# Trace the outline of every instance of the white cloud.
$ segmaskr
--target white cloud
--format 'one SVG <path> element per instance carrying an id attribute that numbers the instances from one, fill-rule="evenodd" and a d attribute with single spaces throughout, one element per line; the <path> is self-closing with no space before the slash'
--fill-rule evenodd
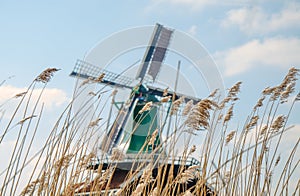
<path id="1" fill-rule="evenodd" d="M 224 73 L 225 76 L 230 76 L 242 73 L 253 68 L 262 66 L 281 67 L 288 68 L 292 66 L 296 66 L 296 67 L 300 65 L 300 38 L 270 38 L 262 41 L 256 39 L 237 47 L 224 51 L 215 53 L 215 57 L 217 64 L 225 70 Z"/>
<path id="2" fill-rule="evenodd" d="M 265 33 L 274 32 L 280 30 L 296 28 L 300 28 L 300 3 L 290 3 L 277 13 L 267 13 L 260 7 L 256 7 L 248 8 L 248 7 L 237 9 L 231 10 L 227 13 L 227 17 L 222 21 L 222 25 L 226 27 L 233 25 L 237 25 L 240 30 L 248 34 Z"/>
<path id="3" fill-rule="evenodd" d="M 13 98 L 15 95 L 26 91 L 28 89 L 26 88 L 20 88 L 8 85 L 4 85 L 6 86 L 0 86 L 0 105 L 2 105 L 1 109 L 5 109 L 8 116 L 13 110 L 14 110 L 21 99 L 20 97 L 18 98 Z M 66 93 L 62 90 L 55 88 L 45 88 L 41 98 L 40 103 L 44 103 L 45 109 L 48 110 L 52 110 L 61 106 L 69 100 Z M 42 90 L 41 88 L 36 88 L 33 92 L 31 96 L 30 104 L 30 108 L 33 108 Z M 29 96 L 29 92 L 26 96 L 26 101 Z"/>

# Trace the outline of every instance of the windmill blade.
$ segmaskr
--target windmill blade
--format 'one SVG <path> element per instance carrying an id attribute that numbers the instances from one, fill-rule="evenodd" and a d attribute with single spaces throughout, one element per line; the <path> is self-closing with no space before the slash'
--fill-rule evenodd
<path id="1" fill-rule="evenodd" d="M 161 30 L 163 26 L 157 23 L 154 29 L 153 33 L 149 42 L 149 45 L 147 49 L 142 60 L 142 62 L 137 73 L 136 79 L 137 79 L 141 78 L 139 79 L 143 80 L 148 69 L 149 64 L 153 55 L 155 47 L 157 43 Z"/>
<path id="2" fill-rule="evenodd" d="M 152 76 L 153 81 L 155 80 L 160 70 L 161 66 L 166 54 L 167 49 L 169 45 L 173 31 L 166 28 L 162 27 L 158 41 L 156 46 L 155 49 L 149 69 L 148 74 Z"/>
<path id="3" fill-rule="evenodd" d="M 147 94 L 148 93 L 152 95 L 156 95 L 162 97 L 163 97 L 164 91 L 164 89 L 159 88 L 151 86 L 147 86 L 148 90 Z M 184 97 L 185 102 L 187 102 L 191 100 L 193 100 L 194 104 L 200 101 L 202 99 L 194 97 L 185 95 L 180 93 L 175 93 L 175 99 L 177 99 L 181 97 Z M 170 91 L 169 91 L 166 96 L 173 96 L 174 92 Z"/>
<path id="4" fill-rule="evenodd" d="M 90 78 L 92 80 L 96 79 L 98 77 L 102 74 L 104 74 L 104 78 L 100 81 L 98 82 L 110 85 L 115 87 L 126 88 L 132 89 L 133 87 L 129 85 L 132 83 L 134 79 L 118 74 L 102 69 L 99 67 L 89 63 L 82 60 L 77 60 L 77 61 L 73 70 L 70 75 L 71 76 L 86 79 Z"/>
<path id="5" fill-rule="evenodd" d="M 153 81 L 155 80 L 160 70 L 161 66 L 162 63 L 165 57 L 167 49 L 169 45 L 173 31 L 173 30 L 168 29 L 159 24 L 156 24 L 151 38 L 149 44 L 148 48 L 147 48 L 140 67 L 137 73 L 136 79 L 140 78 L 142 82 L 145 76 L 147 71 L 150 76 L 152 76 Z"/>

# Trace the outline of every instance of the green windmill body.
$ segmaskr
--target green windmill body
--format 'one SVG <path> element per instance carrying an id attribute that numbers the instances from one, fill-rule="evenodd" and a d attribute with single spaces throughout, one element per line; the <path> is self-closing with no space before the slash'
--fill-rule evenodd
<path id="1" fill-rule="evenodd" d="M 133 117 L 134 121 L 133 126 L 133 133 L 130 139 L 129 147 L 127 151 L 127 153 L 139 153 L 140 151 L 145 152 L 151 152 L 154 147 L 154 146 L 150 146 L 145 143 L 150 140 L 150 138 L 153 133 L 157 128 L 158 127 L 157 108 L 153 108 L 149 111 L 139 114 L 139 112 L 143 107 L 143 105 L 137 105 L 134 110 L 133 113 Z M 157 136 L 156 140 L 153 144 L 156 146 L 160 144 L 159 136 Z M 145 136 L 146 131 L 144 130 L 148 130 L 147 136 L 146 134 Z"/>

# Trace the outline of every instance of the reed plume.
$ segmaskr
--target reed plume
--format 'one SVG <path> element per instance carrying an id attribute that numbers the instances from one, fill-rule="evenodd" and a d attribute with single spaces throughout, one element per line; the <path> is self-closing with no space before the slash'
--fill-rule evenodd
<path id="1" fill-rule="evenodd" d="M 48 68 L 42 72 L 35 80 L 35 81 L 45 83 L 49 82 L 50 80 L 53 76 L 54 72 L 56 72 L 60 70 L 61 69 L 53 68 Z"/>
<path id="2" fill-rule="evenodd" d="M 192 109 L 188 117 L 185 122 L 186 126 L 193 129 L 197 130 L 201 130 L 208 129 L 209 125 L 210 115 L 210 110 L 214 109 L 215 108 L 219 106 L 214 102 L 212 100 L 206 99 L 202 99 L 204 100 L 199 101 Z"/>

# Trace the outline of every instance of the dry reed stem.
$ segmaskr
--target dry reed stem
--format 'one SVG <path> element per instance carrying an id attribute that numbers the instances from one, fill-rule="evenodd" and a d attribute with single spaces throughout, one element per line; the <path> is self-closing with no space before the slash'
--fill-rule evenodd
<path id="1" fill-rule="evenodd" d="M 139 183 L 136 188 L 132 193 L 132 196 L 141 196 L 144 191 L 146 184 L 147 183 Z"/>
<path id="2" fill-rule="evenodd" d="M 272 110 L 266 107 L 267 113 L 270 112 L 264 123 L 264 118 L 260 118 L 261 124 L 267 124 L 260 127 L 260 131 L 257 136 L 264 136 L 260 154 L 254 153 L 253 157 L 250 161 L 253 167 L 254 174 L 245 172 L 238 175 L 235 171 L 240 171 L 244 163 L 241 160 L 250 156 L 252 151 L 248 150 L 242 142 L 246 138 L 245 134 L 241 134 L 241 138 L 233 151 L 229 151 L 225 156 L 225 160 L 223 160 L 223 154 L 215 158 L 222 160 L 217 169 L 232 181 L 227 181 L 224 190 L 220 184 L 220 179 L 215 188 L 216 192 L 220 193 L 219 195 L 254 194 L 264 193 L 272 195 L 270 190 L 274 183 L 272 178 L 273 166 L 277 166 L 280 160 L 280 156 L 273 162 L 268 161 L 271 156 L 276 156 L 268 153 L 268 146 L 272 147 L 269 141 L 274 134 L 267 133 L 278 133 L 280 129 L 284 129 L 288 116 L 281 115 L 275 118 L 277 110 Z M 23 193 L 33 191 L 41 193 L 46 195 L 63 193 L 61 189 L 65 187 L 66 195 L 71 194 L 80 186 L 87 186 L 90 179 L 87 175 L 77 180 L 87 180 L 85 183 L 79 182 L 70 176 L 77 176 L 80 171 L 86 169 L 86 166 L 92 157 L 79 155 L 78 164 L 80 165 L 68 175 L 67 169 L 75 164 L 71 162 L 72 157 L 68 157 L 76 152 L 70 150 L 70 143 L 75 141 L 76 126 L 70 128 L 72 123 L 70 119 L 73 117 L 67 116 L 65 123 L 65 128 L 56 131 L 60 138 L 52 142 L 47 149 L 47 160 L 44 166 L 43 172 L 38 179 L 29 183 L 27 189 L 23 189 Z M 294 90 L 294 83 L 299 70 L 294 68 L 290 70 L 283 82 L 278 87 L 269 88 L 264 90 L 264 95 L 271 95 L 271 100 L 275 100 L 280 97 L 280 101 L 285 101 Z M 153 187 L 148 189 L 146 182 L 154 180 L 158 183 L 158 179 L 151 179 L 151 174 L 144 171 L 141 184 L 136 186 L 135 194 L 145 195 L 149 194 L 156 195 L 159 193 L 171 193 L 163 189 L 169 190 L 173 187 L 169 184 L 164 187 Z M 209 141 L 213 140 L 213 134 L 220 130 L 210 129 L 211 132 L 207 134 L 207 138 L 204 146 L 207 146 L 203 152 L 206 158 L 202 159 L 201 162 L 203 171 L 197 183 L 201 188 L 206 182 L 206 178 L 210 171 L 207 168 L 211 148 Z M 225 98 L 220 105 L 220 109 L 224 108 L 225 104 L 237 100 L 236 94 L 239 90 L 240 83 L 229 90 L 229 97 Z M 288 181 L 291 181 L 290 174 L 294 172 L 290 170 L 292 166 L 286 166 L 284 171 L 278 171 L 278 166 L 276 172 L 282 172 L 283 179 L 278 186 L 287 187 Z M 176 182 L 181 182 L 188 181 L 193 175 L 188 169 L 184 170 L 177 179 L 176 177 Z M 249 129 L 257 125 L 259 113 L 250 119 L 245 126 Z M 210 118 L 209 111 L 207 115 L 204 109 L 198 109 L 198 114 L 201 120 Z M 100 185 L 107 183 L 107 177 L 96 176 L 94 180 L 98 181 Z M 260 98 L 254 108 L 254 110 L 262 107 L 264 98 Z M 228 122 L 232 116 L 233 104 L 230 112 L 227 112 L 227 121 L 225 116 L 224 122 Z M 231 132 L 224 139 L 224 144 L 228 143 L 235 136 L 230 136 Z M 207 121 L 206 127 L 214 127 L 210 121 Z M 261 143 L 256 141 L 255 153 Z M 94 190 L 100 190 L 100 186 L 95 186 Z M 260 183 L 267 185 L 264 188 L 260 187 Z M 223 145 L 216 147 L 221 151 Z M 187 154 L 193 151 L 193 145 Z M 224 169 L 222 165 L 223 161 L 226 163 Z M 201 192 L 201 189 L 197 189 L 197 192 Z M 289 158 L 288 163 L 293 161 Z M 231 172 L 227 173 L 229 167 Z M 77 148 L 85 147 L 83 145 Z M 251 116 L 255 114 L 253 111 Z M 266 167 L 266 171 L 262 169 Z M 299 188 L 299 184 L 295 191 Z M 217 108 L 213 105 L 212 108 Z M 179 177 L 183 178 L 180 181 Z M 235 159 L 231 158 L 237 156 Z"/>
<path id="3" fill-rule="evenodd" d="M 146 185 L 155 180 L 153 178 L 152 176 L 152 173 L 153 165 L 151 162 L 143 171 L 141 178 L 141 182 L 145 184 Z"/>
<path id="4" fill-rule="evenodd" d="M 114 97 L 118 92 L 118 90 L 116 89 L 114 89 L 111 94 L 110 96 Z"/>
<path id="5" fill-rule="evenodd" d="M 159 192 L 158 188 L 156 186 L 150 194 L 150 196 L 159 196 L 160 195 Z"/>
<path id="6" fill-rule="evenodd" d="M 195 196 L 188 190 L 184 192 L 183 196 Z"/>

